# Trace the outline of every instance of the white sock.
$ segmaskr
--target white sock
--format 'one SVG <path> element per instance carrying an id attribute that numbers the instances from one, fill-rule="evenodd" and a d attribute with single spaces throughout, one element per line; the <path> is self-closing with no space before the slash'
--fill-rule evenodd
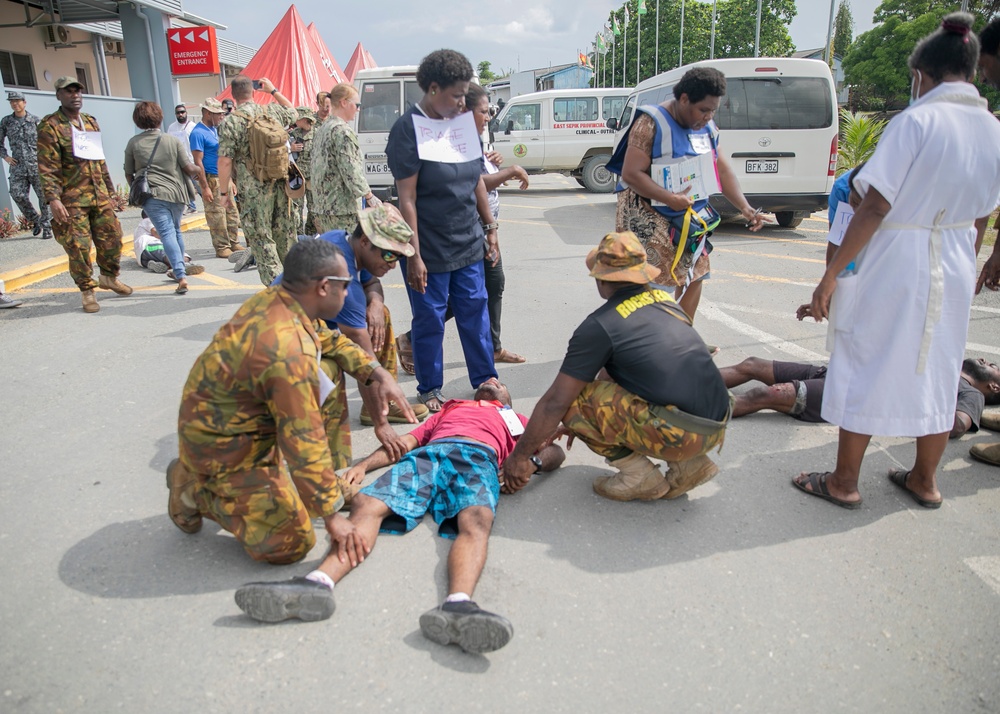
<path id="1" fill-rule="evenodd" d="M 326 586 L 332 590 L 335 586 L 334 581 L 325 573 L 319 570 L 314 570 L 305 576 L 306 579 Z"/>
<path id="2" fill-rule="evenodd" d="M 447 595 L 445 602 L 459 602 L 470 601 L 471 597 L 467 594 L 463 592 L 458 592 Z"/>

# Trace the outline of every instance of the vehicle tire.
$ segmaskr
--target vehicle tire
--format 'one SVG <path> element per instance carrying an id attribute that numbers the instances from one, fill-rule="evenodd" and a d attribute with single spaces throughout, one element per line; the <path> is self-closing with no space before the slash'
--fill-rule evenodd
<path id="1" fill-rule="evenodd" d="M 774 214 L 779 226 L 787 228 L 794 228 L 799 226 L 805 218 L 801 216 L 796 216 L 795 212 L 791 211 L 779 211 Z"/>
<path id="2" fill-rule="evenodd" d="M 606 168 L 606 164 L 612 157 L 605 154 L 591 156 L 584 164 L 582 172 L 582 184 L 590 191 L 596 193 L 608 193 L 614 190 L 617 177 Z"/>
<path id="3" fill-rule="evenodd" d="M 586 183 L 584 181 L 581 177 L 577 177 L 575 176 L 574 178 L 578 184 L 582 187 L 586 187 Z"/>

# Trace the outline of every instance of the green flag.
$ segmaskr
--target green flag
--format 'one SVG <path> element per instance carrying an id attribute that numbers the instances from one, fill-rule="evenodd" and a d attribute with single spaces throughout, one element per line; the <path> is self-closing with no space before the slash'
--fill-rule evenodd
<path id="1" fill-rule="evenodd" d="M 612 20 L 613 18 L 613 34 L 616 36 L 621 36 L 621 31 L 619 23 L 616 15 L 613 15 Z"/>
<path id="2" fill-rule="evenodd" d="M 597 51 L 602 54 L 606 54 L 608 50 L 607 46 L 602 35 L 598 33 L 596 47 L 597 45 Z"/>
<path id="3" fill-rule="evenodd" d="M 642 15 L 647 13 L 646 0 L 638 0 L 637 10 L 637 14 Z"/>

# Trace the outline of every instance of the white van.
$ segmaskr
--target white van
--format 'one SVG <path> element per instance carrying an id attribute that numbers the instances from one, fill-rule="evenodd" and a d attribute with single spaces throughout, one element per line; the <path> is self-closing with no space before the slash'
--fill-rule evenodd
<path id="1" fill-rule="evenodd" d="M 359 94 L 361 106 L 357 114 L 353 127 L 357 133 L 368 182 L 373 192 L 383 200 L 388 200 L 392 192 L 394 181 L 387 162 L 386 148 L 389 132 L 396 120 L 424 96 L 416 81 L 417 65 L 407 66 L 385 67 L 359 70 L 353 83 Z"/>
<path id="2" fill-rule="evenodd" d="M 726 75 L 727 91 L 714 118 L 720 132 L 720 149 L 728 159 L 750 204 L 775 215 L 780 226 L 795 227 L 812 212 L 826 208 L 835 177 L 838 143 L 838 109 L 833 78 L 828 66 L 821 60 L 789 58 L 743 58 L 701 61 L 675 69 L 644 81 L 633 90 L 620 117 L 607 123 L 609 127 L 617 130 L 616 143 L 622 139 L 637 106 L 661 103 L 673 95 L 673 87 L 688 70 L 699 67 L 713 67 Z M 736 210 L 721 194 L 711 198 L 712 205 L 725 217 L 735 214 Z"/>
<path id="3" fill-rule="evenodd" d="M 511 99 L 491 125 L 491 139 L 495 150 L 503 156 L 506 164 L 519 164 L 530 174 L 554 172 L 573 177 L 591 192 L 611 192 L 615 185 L 615 176 L 606 170 L 605 165 L 611 157 L 615 132 L 607 126 L 608 120 L 621 114 L 629 93 L 628 89 L 584 89 L 550 90 L 517 96 Z"/>

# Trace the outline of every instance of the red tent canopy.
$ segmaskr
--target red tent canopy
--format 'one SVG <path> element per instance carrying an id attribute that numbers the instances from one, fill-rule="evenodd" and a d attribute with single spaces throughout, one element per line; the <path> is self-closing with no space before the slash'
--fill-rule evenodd
<path id="1" fill-rule="evenodd" d="M 347 65 L 346 71 L 347 81 L 353 82 L 356 75 L 359 70 L 364 69 L 374 68 L 378 66 L 371 54 L 366 50 L 359 41 Z"/>
<path id="2" fill-rule="evenodd" d="M 296 106 L 308 106 L 316 109 L 315 96 L 320 91 L 329 89 L 328 71 L 311 34 L 307 30 L 295 6 L 291 5 L 286 13 L 246 67 L 241 73 L 253 79 L 266 77 L 272 81 L 277 89 Z M 264 92 L 254 92 L 254 101 L 261 105 L 273 102 L 273 97 Z M 231 87 L 218 95 L 218 99 L 231 98 Z M 334 68 L 339 72 L 339 67 L 332 63 Z"/>
<path id="3" fill-rule="evenodd" d="M 346 74 L 340 67 L 325 44 L 314 23 L 310 23 L 307 29 L 315 54 L 314 59 L 317 63 L 321 87 L 322 91 L 328 91 L 337 84 L 348 81 Z"/>

